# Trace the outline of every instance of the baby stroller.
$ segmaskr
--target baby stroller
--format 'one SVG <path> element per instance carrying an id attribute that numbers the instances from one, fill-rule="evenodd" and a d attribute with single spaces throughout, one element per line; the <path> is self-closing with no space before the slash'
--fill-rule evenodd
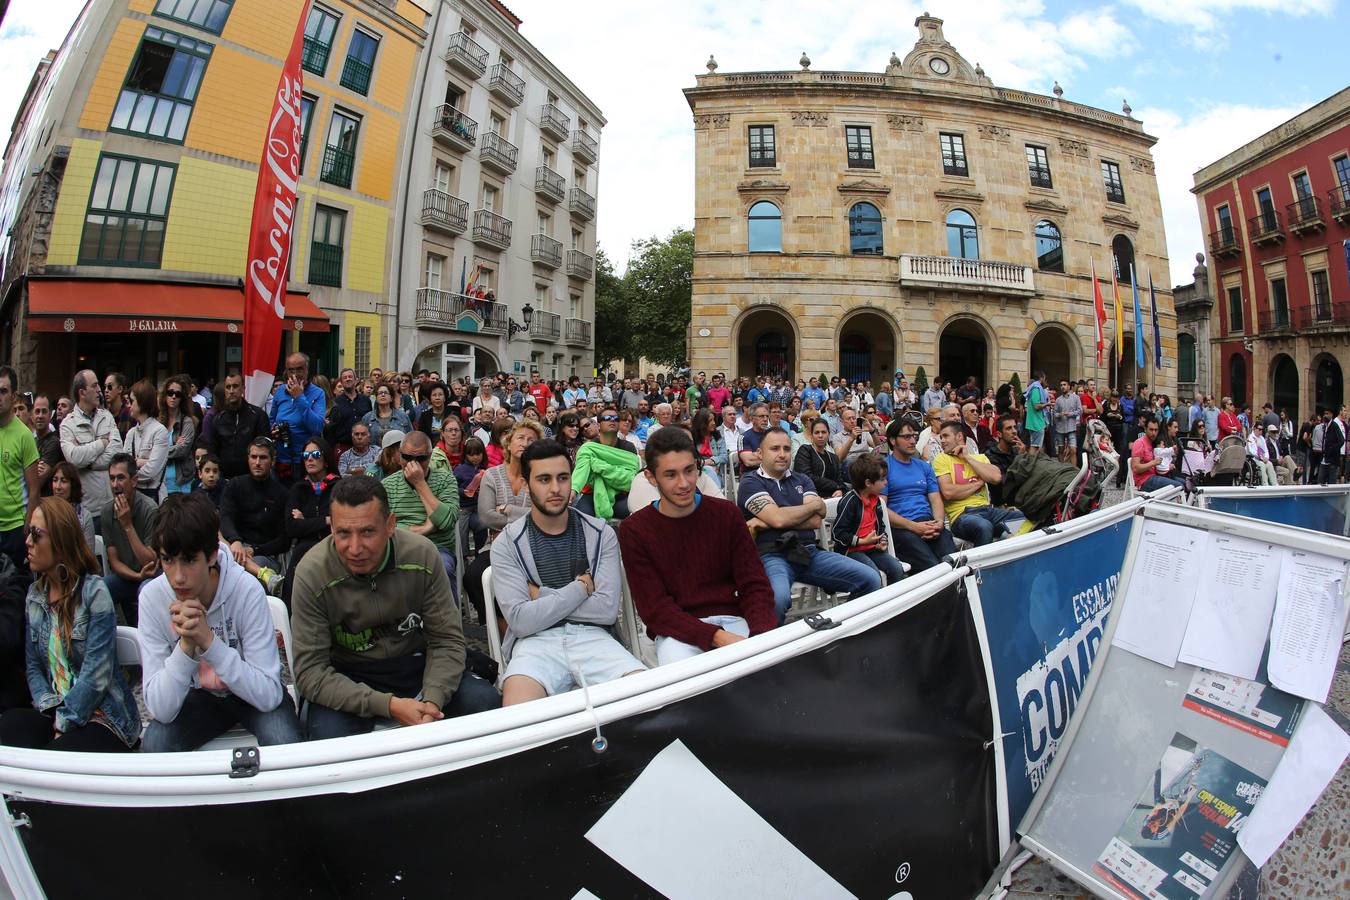
<path id="1" fill-rule="evenodd" d="M 1093 419 L 1088 422 L 1085 440 L 1085 449 L 1090 477 L 1099 484 L 1108 485 L 1113 483 L 1121 465 L 1120 453 L 1115 449 L 1108 427 L 1099 419 Z"/>
<path id="2" fill-rule="evenodd" d="M 1221 439 L 1216 446 L 1217 457 L 1207 480 L 1208 484 L 1219 486 L 1249 486 L 1260 483 L 1255 467 L 1255 462 L 1247 455 L 1246 442 L 1240 435 L 1232 434 Z"/>

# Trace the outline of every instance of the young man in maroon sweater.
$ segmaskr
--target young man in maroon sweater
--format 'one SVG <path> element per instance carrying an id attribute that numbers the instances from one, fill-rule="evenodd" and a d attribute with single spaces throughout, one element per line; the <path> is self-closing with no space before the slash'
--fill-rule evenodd
<path id="1" fill-rule="evenodd" d="M 744 519 L 735 503 L 702 495 L 695 489 L 700 470 L 691 436 L 683 427 L 667 427 L 653 433 L 645 448 L 646 476 L 659 491 L 660 500 L 631 514 L 622 524 L 619 536 L 623 562 L 637 610 L 656 644 L 659 665 L 673 662 L 773 629 L 777 623 L 772 589 Z"/>

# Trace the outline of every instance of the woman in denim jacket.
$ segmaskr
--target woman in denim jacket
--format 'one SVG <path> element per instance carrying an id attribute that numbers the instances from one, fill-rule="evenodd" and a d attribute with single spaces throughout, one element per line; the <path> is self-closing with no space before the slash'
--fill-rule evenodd
<path id="1" fill-rule="evenodd" d="M 139 739 L 140 720 L 131 692 L 117 663 L 115 609 L 103 580 L 95 575 L 96 563 L 83 537 L 72 506 L 58 497 L 45 497 L 34 512 L 27 535 L 28 560 L 36 579 L 26 597 L 26 673 L 34 707 L 8 710 L 0 719 L 0 743 L 28 748 L 93 752 L 131 751 Z"/>

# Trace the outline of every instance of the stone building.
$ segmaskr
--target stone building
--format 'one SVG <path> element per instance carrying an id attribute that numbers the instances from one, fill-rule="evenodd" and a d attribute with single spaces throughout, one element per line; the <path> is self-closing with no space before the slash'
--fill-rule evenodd
<path id="1" fill-rule="evenodd" d="M 1209 289 L 1208 271 L 1203 253 L 1197 253 L 1192 284 L 1174 286 L 1172 291 L 1177 321 L 1177 397 L 1189 400 L 1197 392 L 1212 393 L 1211 380 L 1210 327 L 1213 302 Z"/>
<path id="2" fill-rule="evenodd" d="M 396 322 L 389 354 L 401 369 L 428 368 L 452 377 L 504 370 L 522 374 L 536 368 L 548 379 L 592 373 L 599 139 L 605 120 L 599 108 L 520 32 L 521 20 L 497 0 L 452 0 L 436 4 L 434 33 L 419 69 L 418 104 L 402 167 L 408 184 L 398 207 L 393 245 Z"/>
<path id="3" fill-rule="evenodd" d="M 1300 420 L 1316 409 L 1337 409 L 1345 402 L 1344 373 L 1350 365 L 1350 274 L 1347 270 L 1350 233 L 1350 88 L 1346 88 L 1195 173 L 1193 186 L 1204 232 L 1209 233 L 1209 277 L 1219 304 L 1210 322 L 1214 392 L 1230 395 L 1239 403 L 1271 403 Z"/>
<path id="4" fill-rule="evenodd" d="M 1155 141 L 1137 120 L 1062 99 L 998 87 L 943 38 L 942 20 L 925 15 L 915 19 L 920 38 L 903 60 L 893 55 L 884 73 L 815 71 L 804 53 L 799 71 L 719 74 L 715 60 L 685 93 L 694 118 L 696 152 L 695 235 L 690 358 L 692 368 L 746 375 L 781 372 L 795 378 L 840 373 L 853 380 L 887 381 L 898 366 L 912 377 L 919 367 L 950 380 L 972 375 L 990 387 L 1039 367 L 1052 376 L 1135 380 L 1132 307 L 1126 316 L 1125 364 L 1117 376 L 1109 349 L 1097 366 L 1091 275 L 1094 264 L 1111 316 L 1111 269 L 1119 269 L 1121 296 L 1128 307 L 1133 261 L 1148 323 L 1148 276 L 1157 288 L 1163 363 L 1154 373 L 1152 327 L 1147 324 L 1148 368 L 1137 376 L 1156 390 L 1174 393 L 1176 380 L 1175 328 L 1161 211 L 1150 150 Z"/>

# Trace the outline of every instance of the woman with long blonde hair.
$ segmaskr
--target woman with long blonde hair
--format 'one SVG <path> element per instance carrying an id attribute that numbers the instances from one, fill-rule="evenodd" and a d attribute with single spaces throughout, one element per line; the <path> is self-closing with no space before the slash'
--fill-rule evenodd
<path id="1" fill-rule="evenodd" d="M 94 752 L 130 751 L 139 740 L 140 718 L 129 687 L 117 663 L 115 607 L 70 504 L 57 497 L 41 498 L 25 535 L 29 565 L 36 578 L 26 597 L 26 673 L 33 706 L 8 710 L 0 718 L 0 743 L 28 748 Z"/>

